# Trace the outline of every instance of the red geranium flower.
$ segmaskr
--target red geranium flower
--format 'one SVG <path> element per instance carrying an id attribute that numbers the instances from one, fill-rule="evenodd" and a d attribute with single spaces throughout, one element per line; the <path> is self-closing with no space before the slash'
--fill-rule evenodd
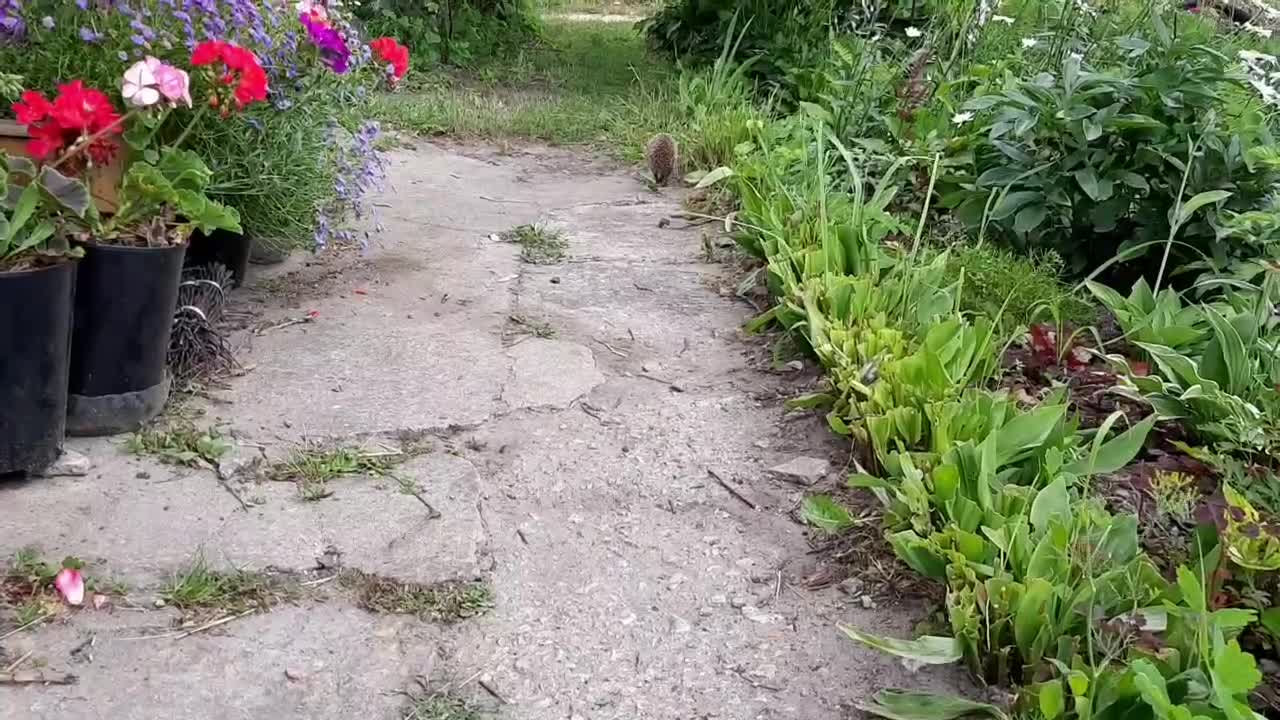
<path id="1" fill-rule="evenodd" d="M 402 79 L 409 69 L 409 53 L 408 48 L 400 44 L 396 39 L 389 37 L 381 37 L 369 43 L 370 48 L 379 59 L 391 67 L 390 76 L 393 83 Z"/>
<path id="2" fill-rule="evenodd" d="M 190 59 L 193 66 L 209 66 L 219 62 L 226 68 L 222 75 L 213 75 L 216 84 L 209 103 L 215 107 L 226 101 L 232 102 L 241 110 L 249 104 L 266 100 L 268 91 L 268 78 L 253 52 L 231 43 L 222 41 L 206 41 L 196 46 Z M 219 94 L 226 94 L 224 88 L 230 90 L 229 96 L 220 99 Z"/>
<path id="3" fill-rule="evenodd" d="M 41 93 L 29 90 L 23 93 L 21 100 L 11 107 L 20 124 L 26 125 L 31 138 L 26 146 L 28 151 L 36 160 L 46 160 L 63 149 L 86 138 L 101 135 L 92 141 L 86 149 L 94 163 L 105 164 L 111 160 L 118 148 L 107 136 L 121 133 L 120 120 L 108 97 L 100 91 L 85 87 L 80 80 L 58 86 L 59 93 L 51 103 Z"/>

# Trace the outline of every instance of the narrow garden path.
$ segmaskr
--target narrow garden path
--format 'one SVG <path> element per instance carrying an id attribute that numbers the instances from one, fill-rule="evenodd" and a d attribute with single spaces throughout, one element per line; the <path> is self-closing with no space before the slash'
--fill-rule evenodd
<path id="1" fill-rule="evenodd" d="M 248 371 L 191 414 L 195 425 L 223 427 L 238 445 L 221 471 L 177 469 L 104 440 L 73 442 L 96 463 L 87 477 L 39 479 L 0 487 L 0 548 L 9 554 L 28 546 L 50 561 L 77 555 L 110 599 L 105 606 L 49 619 L 0 641 L 0 659 L 37 658 L 43 671 L 76 674 L 76 684 L 0 686 L 0 718 L 412 718 L 410 696 L 443 693 L 476 702 L 496 716 L 533 720 L 573 718 L 847 718 L 851 703 L 902 677 L 901 666 L 842 637 L 835 623 L 906 635 L 918 612 L 875 608 L 834 588 L 813 592 L 802 587 L 815 562 L 793 512 L 806 488 L 771 475 L 768 469 L 802 456 L 839 464 L 838 449 L 819 420 L 786 418 L 781 400 L 799 386 L 801 374 L 769 371 L 767 348 L 737 330 L 752 309 L 733 297 L 735 270 L 707 261 L 700 229 L 660 228 L 659 220 L 678 210 L 679 191 L 650 192 L 631 173 L 582 155 L 537 147 L 494 149 L 421 143 L 392 152 L 388 187 L 377 207 L 386 230 L 364 258 L 334 253 L 265 274 L 236 294 L 232 309 L 246 313 L 237 353 Z M 332 479 L 325 498 L 306 501 L 292 484 L 264 480 L 266 463 L 296 454 L 306 441 L 388 448 L 405 460 L 391 471 Z M 210 568 L 235 568 L 288 584 L 196 615 L 174 601 L 173 580 L 201 556 Z M 528 222 L 564 232 L 568 247 L 519 246 L 498 235 Z M 449 610 L 417 599 L 423 590 L 451 580 L 479 594 Z M 362 582 L 329 582 L 338 567 L 358 572 Z"/>

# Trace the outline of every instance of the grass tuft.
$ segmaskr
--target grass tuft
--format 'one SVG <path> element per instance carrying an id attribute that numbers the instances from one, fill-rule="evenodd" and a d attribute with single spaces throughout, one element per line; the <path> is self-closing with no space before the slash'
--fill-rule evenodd
<path id="1" fill-rule="evenodd" d="M 267 575 L 239 570 L 227 572 L 212 569 L 202 555 L 197 557 L 187 569 L 173 578 L 172 582 L 161 592 L 161 597 L 170 604 L 184 611 L 214 609 L 227 613 L 238 613 L 253 609 L 267 609 L 288 595 L 287 587 Z"/>
<path id="2" fill-rule="evenodd" d="M 425 620 L 447 623 L 452 623 L 480 615 L 493 607 L 492 591 L 488 585 L 481 583 L 445 583 L 431 586 L 400 582 L 348 569 L 341 574 L 340 581 L 344 586 L 355 591 L 358 604 L 367 610 L 380 613 L 413 615 Z"/>
<path id="3" fill-rule="evenodd" d="M 501 234 L 501 240 L 521 245 L 521 258 L 524 262 L 532 264 L 553 264 L 565 258 L 568 242 L 563 232 L 540 225 L 527 224 L 518 226 Z"/>
<path id="4" fill-rule="evenodd" d="M 264 473 L 267 480 L 295 483 L 303 500 L 317 501 L 333 495 L 329 482 L 340 477 L 355 475 L 384 476 L 390 473 L 392 463 L 385 454 L 372 454 L 356 448 L 344 447 L 325 448 L 317 446 L 310 446 L 294 451 L 288 459 L 268 466 Z"/>
<path id="5" fill-rule="evenodd" d="M 440 694 L 435 694 L 414 700 L 410 708 L 406 711 L 403 720 L 483 720 L 482 714 L 466 702 L 458 698 Z"/>

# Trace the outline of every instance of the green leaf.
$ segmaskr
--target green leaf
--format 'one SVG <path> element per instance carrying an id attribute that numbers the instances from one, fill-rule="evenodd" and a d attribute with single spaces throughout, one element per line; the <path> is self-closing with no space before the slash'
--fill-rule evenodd
<path id="1" fill-rule="evenodd" d="M 1280 642 L 1280 607 L 1274 607 L 1263 611 L 1260 616 L 1260 625 L 1272 636 L 1275 641 Z"/>
<path id="2" fill-rule="evenodd" d="M 849 637 L 868 646 L 886 653 L 922 664 L 931 665 L 949 664 L 959 661 L 963 656 L 961 644 L 956 638 L 937 636 L 923 636 L 915 640 L 905 640 L 883 637 L 865 633 L 850 626 L 841 624 L 837 627 Z"/>
<path id="3" fill-rule="evenodd" d="M 192 151 L 168 148 L 162 152 L 157 167 L 175 189 L 184 189 L 203 193 L 211 180 L 212 172 L 200 156 Z"/>
<path id="4" fill-rule="evenodd" d="M 1038 492 L 1032 504 L 1029 517 L 1032 526 L 1039 530 L 1047 527 L 1050 521 L 1055 515 L 1061 517 L 1064 523 L 1070 523 L 1072 516 L 1070 497 L 1064 477 L 1059 477 Z"/>
<path id="5" fill-rule="evenodd" d="M 1040 198 L 1042 193 L 1034 191 L 1018 191 L 1006 193 L 991 213 L 991 220 L 1002 220 L 1012 215 L 1024 206 Z"/>
<path id="6" fill-rule="evenodd" d="M 1044 578 L 1033 578 L 1028 583 L 1014 614 L 1014 636 L 1019 650 L 1028 663 L 1032 660 L 1030 650 L 1032 643 L 1050 619 L 1049 606 L 1055 595 L 1054 585 Z"/>
<path id="7" fill-rule="evenodd" d="M 1051 405 L 1040 407 L 1015 417 L 997 431 L 997 469 L 1004 466 L 1023 452 L 1043 445 L 1066 412 L 1067 405 Z"/>
<path id="8" fill-rule="evenodd" d="M 236 209 L 221 204 L 209 199 L 200 193 L 186 189 L 178 189 L 175 194 L 177 199 L 176 208 L 179 214 L 186 218 L 190 225 L 207 235 L 217 230 L 224 230 L 235 233 L 242 232 L 239 213 Z"/>
<path id="9" fill-rule="evenodd" d="M 1200 193 L 1194 196 L 1179 208 L 1177 217 L 1172 224 L 1176 227 L 1180 227 L 1190 220 L 1195 211 L 1206 205 L 1218 202 L 1231 196 L 1232 192 L 1221 190 L 1214 190 Z"/>
<path id="10" fill-rule="evenodd" d="M 1041 713 L 1046 720 L 1056 720 L 1065 710 L 1065 701 L 1062 683 L 1058 679 L 1038 684 L 1037 689 L 1038 702 Z"/>
<path id="11" fill-rule="evenodd" d="M 80 218 L 84 218 L 92 206 L 92 198 L 88 188 L 83 182 L 66 176 L 49 166 L 45 166 L 40 172 L 37 182 L 43 188 L 50 198 L 60 206 Z"/>
<path id="12" fill-rule="evenodd" d="M 1232 696 L 1244 696 L 1262 681 L 1262 673 L 1258 670 L 1254 657 L 1241 649 L 1237 640 L 1230 640 L 1218 651 L 1213 664 L 1212 674 L 1216 690 L 1225 691 Z"/>
<path id="13" fill-rule="evenodd" d="M 1026 234 L 1035 229 L 1044 221 L 1048 213 L 1048 209 L 1042 204 L 1033 204 L 1025 207 L 1017 213 L 1014 223 L 1014 231 L 1021 234 Z"/>
<path id="14" fill-rule="evenodd" d="M 1108 179 L 1099 179 L 1092 167 L 1086 167 L 1074 172 L 1073 175 L 1081 188 L 1093 201 L 1100 202 L 1110 198 L 1113 193 L 1113 182 Z"/>
<path id="15" fill-rule="evenodd" d="M 1101 442 L 1110 426 L 1110 423 L 1104 423 L 1095 436 L 1089 455 L 1068 465 L 1066 471 L 1084 477 L 1093 475 L 1114 472 L 1131 462 L 1142 448 L 1150 431 L 1155 423 L 1157 416 L 1153 414 L 1107 442 Z M 1107 419 L 1113 422 L 1112 418 Z"/>
<path id="16" fill-rule="evenodd" d="M 1213 339 L 1206 347 L 1202 355 L 1199 366 L 1201 376 L 1214 382 L 1231 394 L 1241 395 L 1253 380 L 1244 341 L 1234 326 L 1213 307 L 1204 306 L 1205 315 L 1214 329 Z"/>
<path id="17" fill-rule="evenodd" d="M 19 196 L 14 208 L 11 212 L 9 220 L 8 236 L 5 240 L 6 245 L 13 242 L 23 230 L 26 224 L 32 217 L 40 205 L 41 191 L 36 183 L 32 183 L 24 188 Z"/>
<path id="18" fill-rule="evenodd" d="M 722 166 L 714 169 L 706 173 L 695 185 L 695 189 L 702 189 L 718 183 L 727 178 L 731 177 L 735 174 L 732 168 Z"/>
<path id="19" fill-rule="evenodd" d="M 807 496 L 802 503 L 801 516 L 807 522 L 829 533 L 836 533 L 849 528 L 855 524 L 853 519 L 846 509 L 826 495 Z"/>
<path id="20" fill-rule="evenodd" d="M 1206 612 L 1207 606 L 1204 588 L 1198 576 L 1184 566 L 1179 566 L 1177 570 L 1177 584 L 1182 595 L 1182 603 L 1196 612 Z"/>
<path id="21" fill-rule="evenodd" d="M 889 689 L 877 692 L 870 702 L 858 702 L 855 707 L 865 712 L 892 720 L 950 720 L 971 715 L 987 715 L 998 720 L 1007 720 L 1008 716 L 1004 711 L 994 705 L 972 701 L 961 697 L 922 692 Z"/>

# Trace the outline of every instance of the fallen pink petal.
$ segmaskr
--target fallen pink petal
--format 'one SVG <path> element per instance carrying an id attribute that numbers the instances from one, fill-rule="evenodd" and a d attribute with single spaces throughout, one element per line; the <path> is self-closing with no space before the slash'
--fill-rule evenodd
<path id="1" fill-rule="evenodd" d="M 106 595 L 95 593 L 92 598 L 92 605 L 95 610 L 101 610 L 109 604 L 110 598 Z"/>
<path id="2" fill-rule="evenodd" d="M 65 568 L 59 572 L 54 581 L 55 587 L 66 601 L 72 605 L 79 606 L 83 603 L 85 589 L 82 575 L 77 569 Z"/>

